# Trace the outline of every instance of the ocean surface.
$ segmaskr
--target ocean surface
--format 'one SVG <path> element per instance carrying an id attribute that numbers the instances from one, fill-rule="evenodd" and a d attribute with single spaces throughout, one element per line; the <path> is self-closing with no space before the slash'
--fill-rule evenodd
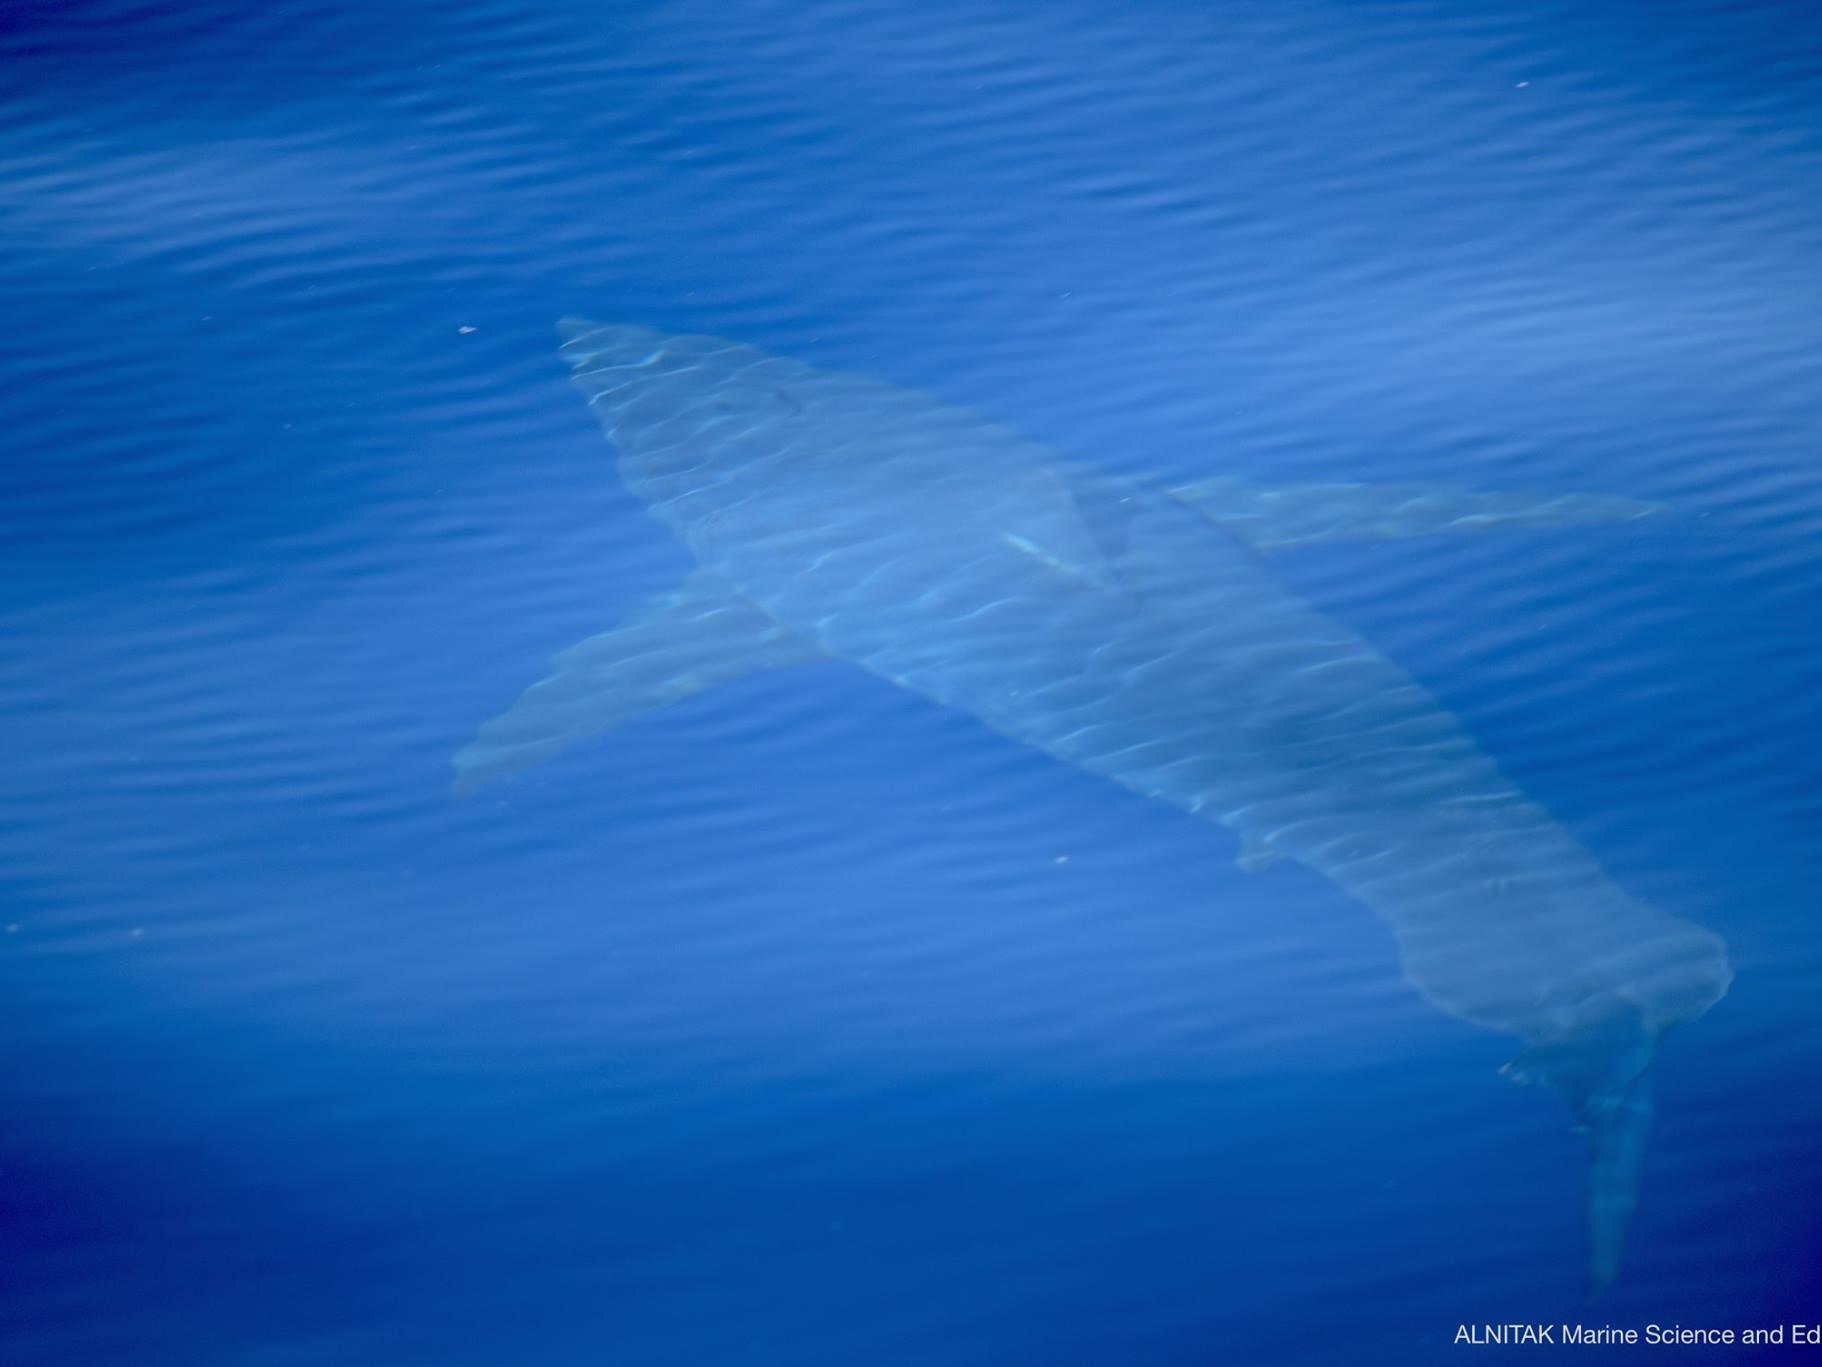
<path id="1" fill-rule="evenodd" d="M 0 1362 L 21 1367 L 598 1365 L 1422 1364 L 1523 1351 L 1454 1346 L 1460 1324 L 1521 1322 L 1756 1328 L 1822 1320 L 1822 308 L 1822 25 L 1799 3 L 790 0 L 227 4 L 13 0 L 0 11 L 0 1294 Z M 554 348 L 565 313 L 719 335 L 971 407 L 1071 460 L 1132 479 L 1429 482 L 1623 494 L 1673 505 L 1650 523 L 1316 546 L 1271 556 L 1273 573 L 1412 672 L 1629 891 L 1722 937 L 1738 976 L 1725 1000 L 1665 1041 L 1642 1199 L 1613 1289 L 1582 1302 L 1582 1143 L 1560 1098 L 1498 1076 L 1516 1043 L 1442 1015 L 1406 986 L 1386 927 L 1334 885 L 1291 864 L 1246 874 L 1225 831 L 1060 764 L 850 666 L 762 673 L 647 716 L 464 800 L 450 793 L 451 757 L 564 649 L 683 576 L 690 556 L 629 494 Z M 1799 1362 L 1816 1348 L 1585 1349 L 1601 1362 Z"/>

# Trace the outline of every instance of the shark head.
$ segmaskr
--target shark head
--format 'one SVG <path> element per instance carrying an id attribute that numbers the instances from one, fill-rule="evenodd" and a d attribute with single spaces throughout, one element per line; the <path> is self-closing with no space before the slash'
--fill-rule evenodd
<path id="1" fill-rule="evenodd" d="M 604 324 L 576 318 L 564 318 L 558 322 L 557 329 L 562 340 L 561 353 L 574 367 L 582 358 L 591 358 L 601 365 L 636 365 L 645 363 L 663 348 L 667 336 L 652 329 L 630 324 Z"/>
<path id="2" fill-rule="evenodd" d="M 812 489 L 826 480 L 826 471 L 805 471 L 801 444 L 793 439 L 805 405 L 792 391 L 806 368 L 714 337 L 668 335 L 634 324 L 602 324 L 567 318 L 559 324 L 563 356 L 572 369 L 572 377 L 620 454 L 620 474 L 627 487 L 680 532 L 748 501 L 757 489 L 768 499 L 809 479 Z"/>

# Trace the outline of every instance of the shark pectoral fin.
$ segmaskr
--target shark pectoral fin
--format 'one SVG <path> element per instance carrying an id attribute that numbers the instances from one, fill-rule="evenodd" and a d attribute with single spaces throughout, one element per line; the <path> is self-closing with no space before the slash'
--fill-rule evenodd
<path id="1" fill-rule="evenodd" d="M 528 689 L 505 713 L 482 726 L 475 739 L 454 757 L 456 791 L 465 793 L 486 782 L 531 767 L 585 737 L 754 672 L 825 659 L 821 649 L 783 627 L 713 574 L 699 570 L 674 591 L 654 597 L 612 630 L 585 639 L 554 657 L 551 674 Z"/>
<path id="2" fill-rule="evenodd" d="M 1553 1085 L 1562 1091 L 1575 1111 L 1590 1148 L 1585 1201 L 1586 1244 L 1586 1295 L 1592 1300 L 1609 1286 L 1616 1275 L 1630 1219 L 1637 1204 L 1645 1144 L 1653 1112 L 1651 1069 L 1657 1038 L 1645 1027 L 1636 1007 L 1605 995 L 1588 1005 L 1568 1035 L 1525 1048 L 1501 1072 L 1516 1082 Z"/>
<path id="3" fill-rule="evenodd" d="M 1454 532 L 1474 532 L 1502 528 L 1544 528 L 1629 522 L 1663 513 L 1668 505 L 1609 495 L 1479 491 L 1451 485 L 1330 483 L 1270 487 L 1239 478 L 1217 477 L 1172 489 L 1170 495 L 1261 552 L 1332 541 L 1397 539 Z"/>

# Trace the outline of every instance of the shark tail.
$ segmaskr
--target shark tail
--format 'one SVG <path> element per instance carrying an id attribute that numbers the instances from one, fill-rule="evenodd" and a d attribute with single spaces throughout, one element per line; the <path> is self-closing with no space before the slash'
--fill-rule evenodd
<path id="1" fill-rule="evenodd" d="M 1653 1112 L 1652 1078 L 1648 1062 L 1639 1073 L 1596 1094 L 1580 1109 L 1590 1147 L 1586 1199 L 1587 1270 L 1585 1291 L 1590 1301 L 1603 1293 L 1615 1278 L 1628 1226 L 1637 1201 L 1645 1144 Z"/>
<path id="2" fill-rule="evenodd" d="M 1586 1255 L 1586 1294 L 1590 1301 L 1608 1289 L 1617 1273 L 1630 1220 L 1637 1203 L 1645 1146 L 1654 1108 L 1651 1068 L 1658 1039 L 1634 1006 L 1608 993 L 1588 1004 L 1567 1034 L 1528 1046 L 1502 1070 L 1514 1082 L 1551 1084 L 1563 1092 L 1578 1117 L 1590 1145 L 1585 1198 Z"/>

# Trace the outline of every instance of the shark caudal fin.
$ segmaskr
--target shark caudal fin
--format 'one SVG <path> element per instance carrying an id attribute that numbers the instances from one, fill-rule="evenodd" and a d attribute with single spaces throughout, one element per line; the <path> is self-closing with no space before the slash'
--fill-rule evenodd
<path id="1" fill-rule="evenodd" d="M 1638 1075 L 1595 1096 L 1582 1110 L 1590 1147 L 1586 1200 L 1587 1261 L 1586 1294 L 1590 1301 L 1606 1290 L 1616 1276 L 1629 1223 L 1637 1202 L 1646 1139 L 1653 1113 L 1652 1077 L 1648 1064 Z"/>
<path id="2" fill-rule="evenodd" d="M 1578 1116 L 1589 1145 L 1585 1206 L 1586 1238 L 1586 1295 L 1593 1300 L 1615 1280 L 1631 1215 L 1636 1207 L 1646 1139 L 1653 1112 L 1651 1068 L 1657 1042 L 1635 1006 L 1609 994 L 1590 1002 L 1567 1035 L 1528 1046 L 1501 1070 L 1509 1078 L 1520 1083 L 1549 1084 L 1561 1090 Z"/>
<path id="3" fill-rule="evenodd" d="M 1475 490 L 1453 485 L 1320 483 L 1273 487 L 1234 477 L 1218 477 L 1171 489 L 1170 495 L 1260 552 L 1333 541 L 1384 540 L 1505 528 L 1545 528 L 1630 522 L 1663 513 L 1667 505 L 1617 496 L 1580 493 L 1557 494 Z"/>

